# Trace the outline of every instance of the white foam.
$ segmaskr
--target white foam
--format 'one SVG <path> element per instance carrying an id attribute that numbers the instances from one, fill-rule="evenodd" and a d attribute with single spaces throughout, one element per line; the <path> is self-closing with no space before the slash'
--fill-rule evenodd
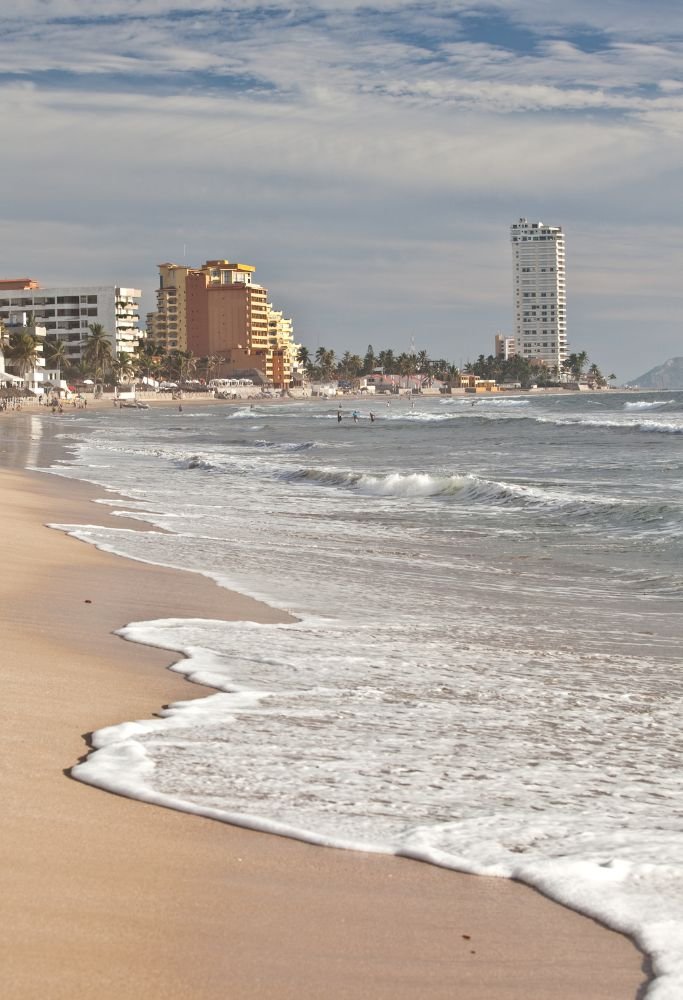
<path id="1" fill-rule="evenodd" d="M 132 430 L 107 420 L 78 452 L 78 463 L 111 462 L 112 468 L 77 471 L 131 497 L 115 505 L 172 532 L 71 527 L 88 542 L 150 562 L 189 568 L 303 617 L 292 627 L 175 620 L 133 626 L 125 635 L 186 653 L 177 668 L 220 689 L 217 695 L 173 706 L 165 716 L 97 737 L 100 748 L 79 774 L 85 781 L 120 783 L 134 796 L 324 843 L 394 851 L 459 868 L 519 877 L 623 930 L 633 929 L 655 957 L 659 988 L 681 996 L 670 984 L 682 951 L 669 926 L 681 927 L 679 785 L 676 754 L 681 700 L 676 592 L 681 573 L 673 533 L 681 498 L 677 440 L 664 434 L 649 443 L 630 436 L 621 400 L 605 396 L 601 414 L 619 426 L 585 442 L 587 410 L 582 399 L 535 400 L 529 407 L 452 407 L 459 425 L 397 416 L 373 433 L 338 433 L 334 423 L 315 423 L 316 407 L 282 411 L 260 437 L 275 445 L 264 449 L 220 412 L 189 440 L 166 426 Z M 317 447 L 303 458 L 295 449 L 314 435 Z M 443 413 L 442 400 L 424 401 L 424 413 Z M 561 422 L 559 431 L 538 424 L 533 415 Z M 207 467 L 186 467 L 198 455 Z M 264 542 L 264 511 L 271 529 Z"/>
<path id="2" fill-rule="evenodd" d="M 92 739 L 98 751 L 74 769 L 74 777 L 121 794 L 324 845 L 395 853 L 464 871 L 517 878 L 635 938 L 654 956 L 658 980 L 650 995 L 673 1000 L 680 988 L 680 928 L 683 917 L 683 844 L 676 821 L 666 813 L 666 796 L 678 796 L 675 760 L 665 780 L 648 783 L 660 749 L 642 736 L 655 722 L 664 746 L 678 729 L 676 699 L 650 698 L 660 684 L 646 663 L 555 651 L 517 650 L 513 657 L 470 644 L 455 657 L 448 651 L 439 668 L 432 655 L 431 671 L 414 673 L 425 653 L 410 645 L 410 630 L 366 628 L 357 651 L 374 636 L 372 667 L 362 655 L 355 664 L 347 633 L 321 619 L 287 627 L 177 619 L 134 624 L 121 631 L 129 639 L 174 649 L 186 655 L 174 668 L 222 693 L 172 705 L 158 718 L 100 730 Z M 590 748 L 575 742 L 588 713 L 597 737 Z M 597 703 L 592 677 L 610 679 Z M 328 655 L 342 640 L 348 648 L 343 662 Z M 410 742 L 395 740 L 403 722 L 410 730 Z M 399 729 L 381 724 L 389 708 Z M 631 695 L 633 675 L 639 678 L 643 694 Z M 619 770 L 622 761 L 638 761 L 638 769 Z M 371 741 L 358 737 L 363 731 L 374 733 Z"/>
<path id="3" fill-rule="evenodd" d="M 647 401 L 641 400 L 639 401 L 625 402 L 623 405 L 624 410 L 644 410 L 660 408 L 674 403 L 674 400 Z"/>

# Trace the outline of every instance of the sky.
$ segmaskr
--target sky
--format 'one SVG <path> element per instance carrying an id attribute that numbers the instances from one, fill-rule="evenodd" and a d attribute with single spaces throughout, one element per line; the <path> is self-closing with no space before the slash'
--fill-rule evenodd
<path id="1" fill-rule="evenodd" d="M 312 349 L 421 351 L 460 364 L 492 352 L 495 332 L 511 335 L 513 322 L 510 224 L 521 217 L 563 227 L 567 246 L 568 336 L 571 350 L 583 350 L 606 371 L 625 381 L 683 351 L 683 7 L 672 0 L 507 0 L 431 2 L 314 0 L 308 3 L 205 0 L 23 0 L 0 13 L 1 164 L 0 277 L 31 276 L 46 284 L 119 284 L 143 289 L 142 313 L 154 308 L 159 262 L 199 265 L 213 257 L 253 264 L 275 307 L 293 318 L 296 340 Z"/>

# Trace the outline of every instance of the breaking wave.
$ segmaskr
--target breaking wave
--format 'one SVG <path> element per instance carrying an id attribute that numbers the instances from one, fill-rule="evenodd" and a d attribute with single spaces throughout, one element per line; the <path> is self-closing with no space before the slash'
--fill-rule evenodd
<path id="1" fill-rule="evenodd" d="M 663 526 L 675 535 L 683 531 L 683 511 L 661 503 L 600 497 L 587 494 L 574 494 L 561 489 L 546 489 L 501 481 L 489 480 L 471 474 L 436 476 L 425 473 L 394 473 L 378 476 L 342 470 L 309 468 L 283 474 L 290 481 L 302 481 L 330 488 L 346 489 L 372 497 L 452 500 L 464 504 L 486 505 L 511 509 L 533 510 L 541 514 L 569 516 L 574 520 L 599 518 L 617 528 L 635 524 L 642 529 L 649 524 L 655 525 L 660 532 Z"/>
<path id="2" fill-rule="evenodd" d="M 674 400 L 664 400 L 662 401 L 643 401 L 625 402 L 623 408 L 627 411 L 640 411 L 660 408 L 674 403 Z"/>

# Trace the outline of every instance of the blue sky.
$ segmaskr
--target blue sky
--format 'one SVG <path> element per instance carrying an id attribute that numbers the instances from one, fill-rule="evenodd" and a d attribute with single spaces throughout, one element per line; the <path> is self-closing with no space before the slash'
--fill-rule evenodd
<path id="1" fill-rule="evenodd" d="M 683 257 L 683 10 L 668 2 L 520 0 L 346 3 L 323 0 L 307 3 L 144 0 L 22 0 L 16 15 L 0 14 L 0 84 L 3 109 L 0 275 L 33 275 L 45 284 L 114 282 L 143 288 L 145 309 L 153 308 L 159 261 L 198 263 L 216 256 L 253 263 L 274 304 L 294 318 L 296 338 L 314 349 L 319 345 L 364 353 L 366 346 L 421 349 L 459 363 L 491 351 L 495 331 L 510 332 L 512 321 L 510 223 L 521 216 L 563 226 L 567 238 L 569 344 L 626 380 L 674 355 L 682 355 Z"/>

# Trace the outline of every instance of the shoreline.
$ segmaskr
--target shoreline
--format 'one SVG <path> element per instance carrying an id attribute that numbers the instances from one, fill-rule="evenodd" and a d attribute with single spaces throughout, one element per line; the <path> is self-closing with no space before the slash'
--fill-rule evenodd
<path id="1" fill-rule="evenodd" d="M 221 588 L 200 575 L 127 560 L 44 527 L 45 522 L 126 524 L 90 502 L 103 491 L 82 482 L 39 473 L 0 471 L 0 485 L 10 535 L 5 560 L 18 570 L 1 583 L 8 625 L 4 644 L 11 662 L 5 678 L 10 701 L 9 808 L 3 822 L 11 886 L 2 903 L 9 955 L 9 997 L 79 997 L 93 986 L 105 997 L 201 997 L 233 997 L 318 998 L 443 998 L 463 995 L 469 1000 L 586 1000 L 635 997 L 642 989 L 641 953 L 626 939 L 514 882 L 455 873 L 406 859 L 321 848 L 110 795 L 63 775 L 83 752 L 82 731 L 153 714 L 170 701 L 202 697 L 211 691 L 160 668 L 179 658 L 168 651 L 122 641 L 111 632 L 131 620 L 191 616 L 287 621 L 285 614 Z"/>

